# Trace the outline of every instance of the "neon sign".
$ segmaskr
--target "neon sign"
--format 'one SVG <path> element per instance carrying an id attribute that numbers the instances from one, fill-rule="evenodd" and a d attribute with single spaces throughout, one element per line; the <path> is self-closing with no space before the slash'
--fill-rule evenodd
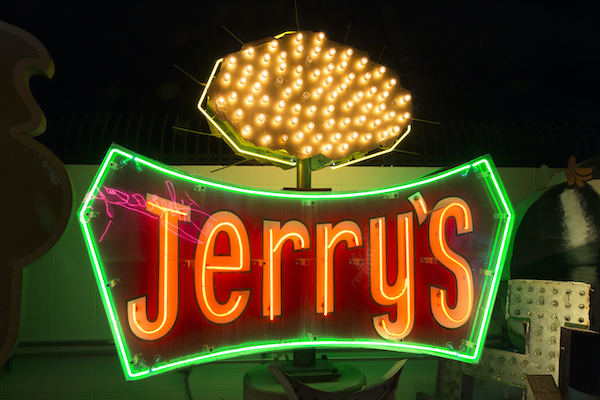
<path id="1" fill-rule="evenodd" d="M 366 192 L 336 193 L 277 192 L 238 187 L 188 175 L 115 145 L 109 150 L 78 214 L 101 294 L 127 379 L 139 379 L 174 369 L 250 353 L 276 352 L 305 347 L 334 348 L 364 348 L 429 354 L 467 362 L 479 360 L 513 222 L 513 212 L 491 160 L 485 156 L 458 167 L 405 184 Z"/>

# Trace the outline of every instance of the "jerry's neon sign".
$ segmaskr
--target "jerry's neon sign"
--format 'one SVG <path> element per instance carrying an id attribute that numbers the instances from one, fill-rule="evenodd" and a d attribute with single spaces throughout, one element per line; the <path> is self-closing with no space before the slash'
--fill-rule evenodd
<path id="1" fill-rule="evenodd" d="M 451 170 L 407 184 L 368 192 L 321 194 L 258 191 L 195 178 L 116 146 L 109 151 L 78 214 L 127 379 L 139 379 L 172 369 L 248 353 L 276 351 L 302 347 L 349 347 L 425 353 L 474 363 L 480 354 L 506 251 L 506 243 L 512 224 L 512 211 L 490 159 L 484 157 Z"/>

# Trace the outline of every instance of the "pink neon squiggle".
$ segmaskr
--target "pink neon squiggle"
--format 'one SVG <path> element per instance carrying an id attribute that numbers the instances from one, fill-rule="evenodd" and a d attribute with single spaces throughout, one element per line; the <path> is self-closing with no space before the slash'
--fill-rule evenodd
<path id="1" fill-rule="evenodd" d="M 102 242 L 103 239 L 109 228 L 113 221 L 112 222 L 112 218 L 108 223 L 105 229 L 98 242 Z"/>
<path id="2" fill-rule="evenodd" d="M 216 221 L 209 213 L 202 211 L 200 206 L 194 201 L 192 199 L 187 192 L 188 191 L 184 191 L 184 192 L 188 198 L 191 204 L 195 205 L 198 209 L 191 208 L 191 211 L 199 213 L 212 219 Z M 183 201 L 182 199 L 182 203 L 183 205 Z"/>
<path id="3" fill-rule="evenodd" d="M 108 228 L 114 219 L 114 207 L 120 207 L 130 211 L 136 212 L 142 215 L 157 220 L 159 216 L 146 210 L 147 205 L 146 194 L 136 193 L 128 193 L 124 191 L 113 187 L 105 186 L 97 189 L 97 194 L 89 193 L 86 195 L 95 200 L 104 202 L 106 214 L 111 220 L 109 224 L 105 229 L 100 240 L 102 240 L 108 231 Z M 196 213 L 214 220 L 210 214 L 202 210 L 202 207 L 192 199 L 188 192 L 184 190 L 186 199 L 177 197 L 177 192 L 172 181 L 166 180 L 165 184 L 168 195 L 171 200 L 161 199 L 160 204 L 166 208 L 170 208 L 179 209 L 178 205 L 182 205 L 189 208 L 190 213 Z M 190 215 L 189 221 L 191 229 L 186 230 L 178 229 L 171 225 L 166 228 L 170 231 L 174 233 L 183 240 L 196 244 L 202 244 L 202 231 L 196 222 L 194 222 Z M 158 200 L 158 195 L 153 196 Z"/>
<path id="4" fill-rule="evenodd" d="M 166 182 L 165 180 L 165 184 L 170 197 L 173 202 L 177 202 L 177 198 L 173 183 L 171 181 L 167 180 Z"/>

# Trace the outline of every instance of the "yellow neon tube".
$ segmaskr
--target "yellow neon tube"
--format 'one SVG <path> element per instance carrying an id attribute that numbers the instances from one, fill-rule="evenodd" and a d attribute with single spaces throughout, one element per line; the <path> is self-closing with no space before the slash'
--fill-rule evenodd
<path id="1" fill-rule="evenodd" d="M 330 169 L 337 169 L 363 161 L 382 155 L 386 154 L 394 150 L 405 138 L 409 134 L 411 130 L 412 125 L 408 125 L 404 134 L 396 141 L 392 147 L 388 148 L 376 153 L 371 154 L 361 158 L 352 160 L 341 164 L 333 165 Z"/>

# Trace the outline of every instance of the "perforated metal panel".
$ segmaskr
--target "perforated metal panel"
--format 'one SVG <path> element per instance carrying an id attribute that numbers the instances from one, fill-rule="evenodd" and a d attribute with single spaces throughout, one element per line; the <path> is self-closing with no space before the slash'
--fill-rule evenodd
<path id="1" fill-rule="evenodd" d="M 551 374 L 559 384 L 560 329 L 565 325 L 585 329 L 589 328 L 590 300 L 590 285 L 585 283 L 530 280 L 512 280 L 508 282 L 506 313 L 507 320 L 522 321 L 528 325 L 526 349 L 525 354 L 485 348 L 479 364 L 468 364 L 449 361 L 444 361 L 442 372 L 442 399 L 460 399 L 462 390 L 462 376 L 466 375 L 498 381 L 508 385 L 517 386 L 526 388 L 526 399 L 533 399 L 533 395 L 527 382 L 526 375 Z"/>

